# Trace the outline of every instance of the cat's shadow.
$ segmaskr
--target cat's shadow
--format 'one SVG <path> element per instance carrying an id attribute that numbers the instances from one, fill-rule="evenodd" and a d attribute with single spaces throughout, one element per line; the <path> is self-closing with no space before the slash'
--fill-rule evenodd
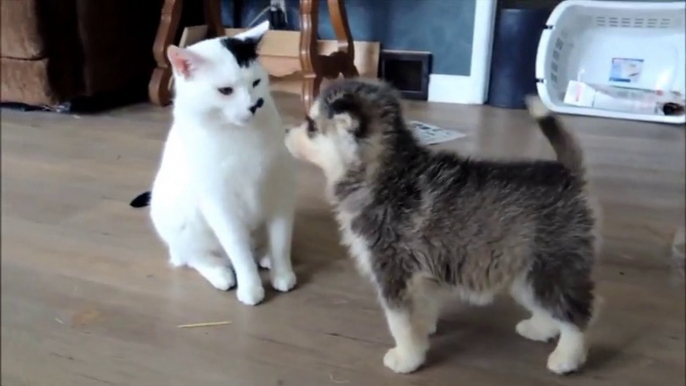
<path id="1" fill-rule="evenodd" d="M 297 291 L 306 288 L 319 273 L 326 270 L 337 261 L 347 259 L 347 251 L 340 243 L 338 226 L 330 211 L 324 207 L 316 209 L 305 209 L 297 208 L 292 240 L 292 250 L 291 254 L 293 269 L 297 277 L 297 286 L 291 291 Z M 270 288 L 266 292 L 264 302 L 268 302 L 280 293 Z M 267 269 L 261 269 L 263 280 L 268 283 L 269 275 Z"/>

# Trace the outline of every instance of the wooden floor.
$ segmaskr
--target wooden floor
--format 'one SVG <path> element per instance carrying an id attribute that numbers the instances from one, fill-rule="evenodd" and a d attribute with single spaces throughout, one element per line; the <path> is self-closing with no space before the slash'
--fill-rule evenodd
<path id="1" fill-rule="evenodd" d="M 591 336 L 592 347 L 586 371 L 564 378 L 551 375 L 544 366 L 552 345 L 526 341 L 514 333 L 515 323 L 526 314 L 506 297 L 485 308 L 473 308 L 454 303 L 442 318 L 425 368 L 413 375 L 395 375 L 382 366 L 382 357 L 392 342 L 371 287 L 358 275 L 338 242 L 337 230 L 323 196 L 323 178 L 314 168 L 302 164 L 293 255 L 300 286 L 288 295 L 269 292 L 267 301 L 254 309 L 238 303 L 233 292 L 217 292 L 195 272 L 169 269 L 165 252 L 152 230 L 147 211 L 130 209 L 128 201 L 151 184 L 169 121 L 169 109 L 140 105 L 93 116 L 80 116 L 2 111 L 2 373 L 1 386 L 87 386 L 110 385 L 145 386 L 265 386 L 380 385 L 466 386 L 535 385 L 679 386 L 685 384 L 685 302 L 683 278 L 673 266 L 669 255 L 671 238 L 684 213 L 684 129 L 680 127 L 575 117 L 564 120 L 580 135 L 606 215 L 605 246 L 596 276 L 607 304 Z M 552 151 L 524 112 L 480 107 L 416 103 L 408 105 L 408 117 L 464 131 L 469 136 L 444 146 L 477 156 L 500 157 L 551 157 Z M 302 117 L 297 96 L 277 96 L 286 122 L 292 124 Z M 229 325 L 191 329 L 176 328 L 182 324 L 229 320 Z"/>

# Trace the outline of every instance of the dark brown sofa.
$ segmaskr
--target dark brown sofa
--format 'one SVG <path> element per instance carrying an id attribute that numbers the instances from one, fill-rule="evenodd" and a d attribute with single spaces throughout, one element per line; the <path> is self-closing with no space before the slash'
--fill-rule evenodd
<path id="1" fill-rule="evenodd" d="M 161 0 L 0 0 L 0 29 L 1 101 L 43 106 L 55 106 L 82 97 L 88 97 L 137 89 L 145 90 L 154 65 L 152 47 L 160 18 Z"/>

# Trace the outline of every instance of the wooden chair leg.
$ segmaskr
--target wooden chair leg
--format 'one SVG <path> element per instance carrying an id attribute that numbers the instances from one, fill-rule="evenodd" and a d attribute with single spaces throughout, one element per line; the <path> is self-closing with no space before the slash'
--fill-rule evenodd
<path id="1" fill-rule="evenodd" d="M 226 35 L 225 30 L 222 24 L 221 17 L 221 7 L 220 0 L 204 0 L 204 5 L 205 19 L 208 26 L 208 37 L 217 37 Z"/>
<path id="2" fill-rule="evenodd" d="M 300 0 L 300 25 L 301 29 L 300 46 L 300 58 L 303 76 L 302 99 L 305 110 L 308 111 L 317 96 L 322 80 L 322 75 L 317 44 L 318 16 L 319 0 Z"/>
<path id="3" fill-rule="evenodd" d="M 354 64 L 354 58 L 355 56 L 353 40 L 348 21 L 344 0 L 328 0 L 328 7 L 331 21 L 338 43 L 338 50 L 345 54 L 340 57 L 344 59 L 340 64 L 341 72 L 346 78 L 351 77 L 358 76 L 359 74 Z"/>
<path id="4" fill-rule="evenodd" d="M 309 76 L 304 76 L 302 86 L 302 96 L 303 106 L 306 112 L 308 112 L 318 95 L 323 79 L 323 77 L 318 75 L 311 75 Z"/>
<path id="5" fill-rule="evenodd" d="M 182 10 L 182 0 L 165 0 L 161 13 L 160 22 L 154 44 L 153 49 L 153 53 L 156 63 L 156 67 L 153 71 L 148 89 L 149 97 L 152 103 L 161 106 L 167 106 L 171 101 L 171 94 L 169 88 L 169 83 L 172 75 L 170 66 L 167 60 L 166 53 L 166 48 L 172 43 L 178 28 Z"/>

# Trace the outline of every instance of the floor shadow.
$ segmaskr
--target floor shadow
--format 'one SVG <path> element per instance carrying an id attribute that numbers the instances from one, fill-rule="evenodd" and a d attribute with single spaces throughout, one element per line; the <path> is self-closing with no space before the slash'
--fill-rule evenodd
<path id="1" fill-rule="evenodd" d="M 347 258 L 347 250 L 340 244 L 340 236 L 337 224 L 330 211 L 321 210 L 298 211 L 296 215 L 293 237 L 292 255 L 294 270 L 298 278 L 298 286 L 303 287 L 309 283 L 312 277 L 325 270 L 335 262 Z"/>

